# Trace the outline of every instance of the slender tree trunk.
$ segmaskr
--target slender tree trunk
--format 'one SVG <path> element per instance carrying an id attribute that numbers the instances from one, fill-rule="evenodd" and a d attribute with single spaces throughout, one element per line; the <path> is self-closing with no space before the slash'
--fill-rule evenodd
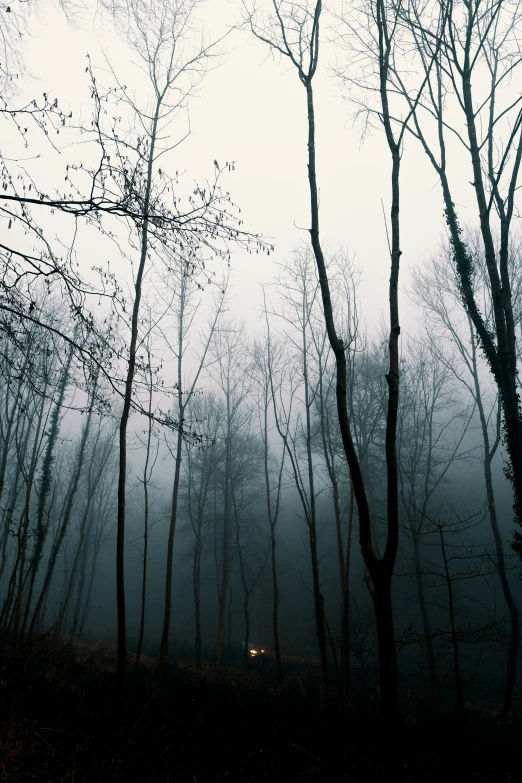
<path id="1" fill-rule="evenodd" d="M 92 589 L 96 572 L 96 566 L 100 545 L 99 543 L 95 543 L 93 550 L 89 580 L 85 594 L 85 596 L 78 626 L 78 638 L 80 638 L 88 616 L 89 612 L 92 593 Z M 81 598 L 81 593 L 79 589 L 78 597 Z M 83 588 L 83 583 L 81 583 L 79 588 Z"/>
<path id="2" fill-rule="evenodd" d="M 192 492 L 195 488 L 194 479 L 194 467 L 192 458 L 189 451 L 187 460 L 188 466 L 188 501 L 189 515 L 195 537 L 193 560 L 193 571 L 192 578 L 195 613 L 195 638 L 194 649 L 197 669 L 201 671 L 202 663 L 201 607 L 201 573 L 202 539 L 202 530 L 203 518 L 212 470 L 207 461 L 208 453 L 203 452 L 204 456 L 200 464 L 199 479 L 199 490 L 197 494 L 196 520 L 193 516 Z"/>
<path id="3" fill-rule="evenodd" d="M 35 580 L 41 561 L 47 531 L 47 527 L 44 522 L 44 517 L 46 509 L 46 501 L 52 485 L 52 470 L 54 458 L 54 451 L 59 432 L 61 410 L 70 375 L 70 370 L 73 354 L 73 348 L 71 344 L 60 378 L 57 391 L 58 395 L 50 419 L 50 426 L 46 450 L 43 461 L 36 517 L 36 535 L 35 548 L 30 569 L 30 575 L 28 592 L 22 630 L 24 630 L 30 613 Z"/>
<path id="4" fill-rule="evenodd" d="M 460 671 L 459 643 L 456 625 L 452 578 L 449 569 L 449 565 L 447 557 L 442 527 L 440 527 L 439 532 L 448 596 L 448 608 L 450 619 L 451 638 L 452 642 L 454 671 L 454 684 L 456 696 L 456 706 L 463 729 L 465 730 L 467 721 L 465 707 L 464 696 Z"/>
<path id="5" fill-rule="evenodd" d="M 200 536 L 198 535 L 195 546 L 194 555 L 193 588 L 195 607 L 195 649 L 196 665 L 199 671 L 202 665 L 202 647 L 201 624 L 201 551 Z"/>
<path id="6" fill-rule="evenodd" d="M 498 710 L 499 716 L 504 717 L 510 713 L 516 684 L 517 668 L 517 660 L 520 637 L 519 620 L 519 612 L 518 607 L 513 597 L 506 570 L 502 539 L 498 523 L 493 486 L 491 471 L 491 464 L 489 459 L 484 459 L 484 468 L 489 515 L 495 544 L 497 566 L 503 594 L 509 611 L 511 628 L 506 665 L 506 676 L 501 704 Z"/>
<path id="7" fill-rule="evenodd" d="M 324 618 L 328 639 L 332 653 L 336 675 L 337 685 L 340 693 L 342 693 L 342 680 L 341 669 L 339 663 L 336 645 L 327 617 L 325 612 Z"/>
<path id="8" fill-rule="evenodd" d="M 249 661 L 250 622 L 249 602 L 250 598 L 250 591 L 247 578 L 240 538 L 239 523 L 239 517 L 235 500 L 232 490 L 235 521 L 235 532 L 236 546 L 240 569 L 240 573 L 243 590 L 243 605 L 245 626 L 244 639 L 244 664 L 248 667 Z"/>
<path id="9" fill-rule="evenodd" d="M 279 683 L 283 683 L 284 675 L 281 654 L 279 632 L 279 594 L 277 564 L 276 535 L 276 526 L 280 503 L 281 485 L 285 451 L 284 449 L 279 472 L 275 509 L 272 509 L 271 489 L 270 485 L 269 466 L 268 419 L 269 395 L 271 387 L 270 378 L 265 376 L 264 380 L 265 386 L 263 393 L 263 448 L 265 483 L 268 519 L 270 527 L 270 547 L 273 602 L 272 607 L 272 624 L 274 647 L 278 679 Z M 270 350 L 270 337 L 268 334 L 268 366 L 267 370 L 268 374 L 272 373 Z M 275 400 L 272 401 L 275 407 Z"/>
<path id="10" fill-rule="evenodd" d="M 173 548 L 177 517 L 183 438 L 183 428 L 185 405 L 183 401 L 182 390 L 183 379 L 182 368 L 184 328 L 185 292 L 183 279 L 180 286 L 182 286 L 179 307 L 178 330 L 178 355 L 177 370 L 178 412 L 179 426 L 177 437 L 174 480 L 172 498 L 171 514 L 167 550 L 165 597 L 163 627 L 160 648 L 160 666 L 166 666 L 168 658 L 168 642 L 170 629 L 172 598 Z"/>
<path id="11" fill-rule="evenodd" d="M 149 536 L 148 525 L 148 492 L 146 483 L 144 487 L 145 499 L 144 541 L 143 556 L 142 583 L 141 596 L 140 628 L 137 648 L 135 666 L 135 671 L 139 670 L 144 635 L 145 623 L 146 599 L 147 576 L 148 554 L 148 540 Z"/>
<path id="12" fill-rule="evenodd" d="M 276 662 L 278 679 L 281 684 L 284 678 L 280 645 L 278 613 L 279 611 L 279 593 L 276 554 L 276 546 L 275 525 L 271 525 L 271 539 L 270 543 L 272 584 L 273 594 L 272 619 L 272 625 L 274 645 L 274 651 Z"/>
<path id="13" fill-rule="evenodd" d="M 475 394 L 483 438 L 484 452 L 483 465 L 489 516 L 496 552 L 496 564 L 503 593 L 510 615 L 511 630 L 506 665 L 506 676 L 502 700 L 498 710 L 499 717 L 504 717 L 508 715 L 511 709 L 516 682 L 517 664 L 517 657 L 520 637 L 519 620 L 519 612 L 516 602 L 514 601 L 506 571 L 505 558 L 503 544 L 498 522 L 492 476 L 491 463 L 500 439 L 500 421 L 498 421 L 498 432 L 496 441 L 492 449 L 490 445 L 488 426 L 483 404 L 476 357 L 475 338 L 471 321 L 469 315 L 472 356 L 472 365 Z"/>
<path id="14" fill-rule="evenodd" d="M 24 587 L 26 582 L 25 568 L 27 545 L 27 533 L 25 532 L 22 537 L 21 544 L 21 549 L 18 570 L 18 578 L 17 582 L 18 586 L 13 615 L 11 619 L 13 623 L 13 649 L 16 650 L 19 641 L 21 617 Z M 27 526 L 23 529 L 27 532 Z"/>
<path id="15" fill-rule="evenodd" d="M 321 583 L 319 569 L 319 563 L 317 543 L 316 530 L 309 527 L 309 541 L 312 565 L 312 572 L 314 596 L 314 604 L 320 656 L 321 668 L 323 683 L 326 690 L 329 684 L 327 645 L 325 627 L 324 598 L 321 591 Z"/>
<path id="16" fill-rule="evenodd" d="M 135 293 L 132 311 L 130 343 L 123 406 L 119 429 L 119 452 L 117 524 L 116 562 L 117 612 L 117 684 L 120 700 L 122 700 L 125 688 L 127 661 L 127 644 L 124 565 L 125 529 L 125 505 L 127 457 L 127 430 L 132 399 L 137 347 L 139 319 L 143 279 L 148 253 L 149 212 L 152 187 L 152 174 L 160 109 L 163 96 L 158 95 L 150 138 L 150 147 L 147 164 L 147 176 L 143 202 L 143 212 L 144 216 L 141 231 L 140 261 L 138 267 L 134 289 Z"/>
<path id="17" fill-rule="evenodd" d="M 226 398 L 227 422 L 227 432 L 225 454 L 224 496 L 222 556 L 221 584 L 219 590 L 219 601 L 218 630 L 215 655 L 216 670 L 221 668 L 224 638 L 226 599 L 228 589 L 229 575 L 230 545 L 230 482 L 231 460 L 231 421 L 230 398 L 230 389 L 227 389 Z"/>
<path id="18" fill-rule="evenodd" d="M 78 539 L 70 575 L 67 581 L 67 585 L 56 623 L 54 633 L 56 638 L 60 637 L 64 625 L 76 582 L 79 581 L 83 589 L 82 579 L 85 579 L 86 558 L 88 546 L 86 539 L 86 535 L 89 521 L 92 517 L 91 508 L 104 472 L 110 452 L 104 452 L 100 460 L 98 450 L 102 427 L 102 422 L 100 421 L 92 451 L 92 455 L 87 478 L 87 501 L 80 522 Z M 74 611 L 71 631 L 73 635 L 77 624 L 79 606 L 77 597 Z M 96 467 L 96 471 L 93 479 L 92 473 Z M 77 592 L 81 592 L 80 587 Z"/>
<path id="19" fill-rule="evenodd" d="M 65 595 L 61 605 L 55 627 L 55 637 L 59 638 L 66 618 L 69 606 L 78 574 L 78 567 L 80 563 L 80 558 L 82 558 L 82 564 L 86 549 L 85 534 L 91 506 L 91 499 L 92 495 L 89 493 L 86 507 L 83 514 L 80 526 L 78 542 L 76 548 L 70 575 L 67 584 Z M 73 627 L 74 627 L 77 615 L 76 610 L 73 616 Z M 80 580 L 81 582 L 82 569 L 80 566 Z M 93 487 L 92 492 L 96 491 Z"/>
<path id="20" fill-rule="evenodd" d="M 232 618 L 232 611 L 233 593 L 231 587 L 229 583 L 229 588 L 230 597 L 228 607 L 228 625 L 227 632 L 228 630 L 227 643 L 227 654 L 229 661 L 231 658 L 231 640 Z"/>
<path id="21" fill-rule="evenodd" d="M 245 649 L 246 665 L 248 665 L 248 655 L 250 644 L 250 608 L 249 604 L 250 600 L 250 592 L 246 591 L 244 594 L 244 599 L 243 603 L 245 622 L 245 632 L 244 639 Z"/>
<path id="22" fill-rule="evenodd" d="M 76 597 L 70 629 L 70 633 L 71 643 L 74 638 L 75 634 L 81 627 L 81 622 L 80 618 L 86 579 L 87 561 L 89 547 L 85 537 L 83 541 L 78 543 L 77 553 L 81 556 L 78 565 L 79 574 L 77 582 Z M 68 608 L 72 594 L 72 588 L 76 582 L 72 573 L 68 583 L 68 600 L 63 602 L 63 614 L 60 615 L 61 623 L 65 622 Z"/>
<path id="23" fill-rule="evenodd" d="M 4 532 L 2 541 L 0 567 L 0 583 L 3 577 L 7 561 L 7 545 L 12 523 L 19 488 L 21 473 L 21 467 L 27 452 L 28 443 L 31 432 L 32 417 L 27 424 L 27 431 L 24 437 L 22 448 L 17 456 L 16 469 L 10 488 L 10 500 L 4 523 Z"/>
<path id="24" fill-rule="evenodd" d="M 350 675 L 349 644 L 349 601 L 347 564 L 345 560 L 343 536 L 342 531 L 342 520 L 340 504 L 339 487 L 334 459 L 328 422 L 328 416 L 324 414 L 327 403 L 327 397 L 324 393 L 322 362 L 320 355 L 319 360 L 319 409 L 323 452 L 331 484 L 336 530 L 339 574 L 339 580 L 341 591 L 341 645 L 340 690 L 345 700 L 349 701 L 349 679 Z M 340 670 L 337 663 L 336 670 Z"/>
<path id="25" fill-rule="evenodd" d="M 345 563 L 344 582 L 342 586 L 342 631 L 341 664 L 343 695 L 347 702 L 351 704 L 351 668 L 350 653 L 351 649 L 350 626 L 350 573 L 351 551 L 351 543 L 353 527 L 354 507 L 354 502 L 353 489 L 350 481 L 350 498 L 346 550 Z"/>
<path id="26" fill-rule="evenodd" d="M 68 528 L 75 498 L 79 483 L 83 467 L 86 446 L 91 424 L 94 399 L 97 384 L 95 381 L 94 388 L 86 421 L 81 438 L 80 443 L 76 466 L 74 470 L 71 486 L 68 495 L 61 525 L 57 536 L 52 548 L 43 585 L 40 594 L 29 629 L 29 635 L 32 635 L 38 623 L 40 614 L 51 583 L 52 578 L 58 555 Z"/>
<path id="27" fill-rule="evenodd" d="M 26 483 L 25 502 L 18 526 L 17 539 L 17 556 L 9 584 L 6 598 L 0 618 L 0 627 L 4 625 L 6 635 L 13 617 L 8 622 L 11 603 L 14 596 L 17 582 L 17 575 L 21 566 L 21 561 L 25 559 L 25 552 L 28 541 L 29 511 L 39 453 L 43 436 L 42 429 L 44 421 L 45 397 L 44 393 L 41 400 L 29 465 L 25 479 Z M 17 600 L 18 622 L 15 626 L 15 631 L 13 644 L 16 648 L 18 637 L 18 630 L 24 581 L 22 576 L 19 582 L 18 596 Z M 43 390 L 46 391 L 47 385 Z"/>
<path id="28" fill-rule="evenodd" d="M 139 669 L 142 648 L 144 635 L 145 623 L 146 598 L 147 578 L 148 552 L 149 528 L 149 502 L 148 498 L 149 470 L 150 454 L 152 434 L 152 405 L 153 385 L 152 376 L 149 376 L 149 392 L 148 411 L 149 415 L 145 463 L 143 473 L 144 505 L 144 533 L 143 538 L 144 542 L 143 557 L 141 605 L 140 626 L 135 665 L 135 671 Z M 149 372 L 152 372 L 150 368 L 151 358 L 150 349 L 148 346 L 147 353 L 149 368 Z"/>
<path id="29" fill-rule="evenodd" d="M 4 522 L 4 528 L 0 542 L 0 585 L 2 580 L 7 560 L 7 547 L 9 536 L 10 527 L 9 514 L 10 509 L 8 509 L 8 512 Z"/>
<path id="30" fill-rule="evenodd" d="M 322 676 L 324 687 L 328 689 L 329 680 L 328 673 L 328 665 L 327 642 L 325 628 L 324 598 L 321 591 L 321 586 L 317 540 L 316 505 L 314 478 L 314 470 L 311 443 L 312 438 L 310 408 L 311 408 L 309 379 L 308 374 L 308 351 L 306 327 L 309 317 L 309 312 L 306 288 L 303 292 L 302 325 L 302 342 L 303 378 L 305 397 L 306 433 L 306 441 L 309 499 L 309 512 L 306 517 L 309 529 L 309 540 L 312 569 L 314 604 L 315 617 Z"/>
<path id="31" fill-rule="evenodd" d="M 23 386 L 23 382 L 27 366 L 29 351 L 20 373 L 20 378 L 8 417 L 5 434 L 3 440 L 3 447 L 0 462 L 0 499 L 4 489 L 6 469 L 7 468 L 8 456 L 11 446 L 11 434 L 14 423 L 18 421 L 20 413 L 19 406 Z M 7 389 L 7 396 L 9 397 L 9 383 Z"/>
<path id="32" fill-rule="evenodd" d="M 428 672 L 433 704 L 437 704 L 439 700 L 439 693 L 437 672 L 435 655 L 428 612 L 425 595 L 423 574 L 421 562 L 420 550 L 419 533 L 414 529 L 413 535 L 414 563 L 415 567 L 417 595 L 420 609 L 425 640 L 424 642 L 428 665 Z"/>
<path id="33" fill-rule="evenodd" d="M 178 431 L 175 464 L 175 471 L 172 498 L 171 515 L 167 548 L 167 561 L 165 591 L 165 599 L 162 635 L 160 649 L 160 666 L 166 666 L 168 659 L 168 644 L 170 628 L 172 600 L 173 553 L 174 539 L 177 517 L 177 511 L 179 492 L 180 475 L 182 452 L 182 434 L 181 429 Z M 183 423 L 180 420 L 180 429 Z"/>

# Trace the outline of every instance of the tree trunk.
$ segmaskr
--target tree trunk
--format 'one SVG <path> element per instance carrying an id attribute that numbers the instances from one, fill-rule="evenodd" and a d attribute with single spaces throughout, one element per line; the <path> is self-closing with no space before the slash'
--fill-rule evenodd
<path id="1" fill-rule="evenodd" d="M 517 658 L 520 634 L 519 625 L 519 611 L 512 594 L 506 571 L 504 549 L 498 522 L 492 476 L 491 463 L 498 446 L 500 438 L 500 421 L 498 421 L 497 439 L 491 449 L 488 428 L 488 424 L 484 409 L 476 359 L 475 337 L 469 316 L 472 353 L 472 367 L 476 401 L 483 435 L 484 455 L 483 465 L 489 516 L 496 552 L 496 564 L 503 593 L 510 615 L 511 630 L 506 665 L 506 676 L 502 700 L 498 710 L 499 717 L 504 717 L 508 715 L 511 709 L 516 681 L 517 665 Z"/>
<path id="2" fill-rule="evenodd" d="M 511 628 L 506 665 L 506 675 L 502 700 L 498 710 L 499 717 L 505 717 L 510 713 L 516 684 L 517 666 L 517 660 L 520 637 L 519 622 L 519 610 L 514 600 L 506 571 L 502 539 L 498 523 L 491 471 L 491 464 L 489 459 L 484 459 L 484 466 L 489 516 L 495 544 L 497 566 L 503 594 L 509 611 Z"/>
<path id="3" fill-rule="evenodd" d="M 121 704 L 125 688 L 127 661 L 127 644 L 124 565 L 125 531 L 125 505 L 127 457 L 127 430 L 132 399 L 138 335 L 138 324 L 142 291 L 142 285 L 148 253 L 149 214 L 152 185 L 152 173 L 159 116 L 162 98 L 158 95 L 150 138 L 150 146 L 147 163 L 147 177 L 143 203 L 143 222 L 141 230 L 141 238 L 140 259 L 134 288 L 135 293 L 132 311 L 130 343 L 123 406 L 119 429 L 119 451 L 117 526 L 116 561 L 117 613 L 117 687 Z"/>
<path id="4" fill-rule="evenodd" d="M 193 585 L 195 608 L 195 649 L 196 665 L 199 671 L 202 665 L 202 647 L 201 624 L 201 553 L 200 536 L 197 537 L 194 553 Z"/>
<path id="5" fill-rule="evenodd" d="M 325 625 L 324 598 L 321 591 L 321 587 L 317 541 L 316 508 L 316 502 L 314 480 L 314 469 L 311 445 L 312 438 L 310 408 L 311 408 L 310 391 L 308 372 L 308 351 L 306 327 L 310 314 L 307 297 L 306 287 L 303 291 L 302 324 L 302 344 L 303 378 L 305 398 L 307 466 L 308 476 L 309 508 L 307 515 L 307 522 L 309 529 L 310 554 L 312 567 L 314 606 L 323 685 L 327 690 L 329 685 L 327 643 Z"/>
<path id="6" fill-rule="evenodd" d="M 332 653 L 336 675 L 337 684 L 340 694 L 342 691 L 342 680 L 341 669 L 339 663 L 335 641 L 325 612 L 324 615 L 325 626 L 328 638 L 328 639 Z"/>
<path id="7" fill-rule="evenodd" d="M 83 432 L 81 437 L 76 467 L 73 474 L 72 485 L 69 491 L 61 525 L 57 536 L 52 548 L 43 585 L 40 594 L 29 629 L 29 636 L 32 635 L 37 625 L 42 608 L 50 586 L 57 558 L 68 528 L 73 507 L 74 500 L 78 487 L 84 460 L 86 446 L 91 424 L 94 399 L 97 384 L 95 380 L 92 398 Z"/>
<path id="8" fill-rule="evenodd" d="M 266 499 L 268 519 L 270 527 L 270 543 L 271 565 L 273 604 L 272 602 L 272 624 L 274 647 L 278 679 L 279 683 L 283 683 L 284 675 L 281 654 L 279 634 L 279 595 L 277 565 L 276 538 L 276 525 L 279 511 L 282 475 L 284 462 L 284 448 L 279 473 L 276 501 L 274 511 L 272 507 L 269 469 L 268 418 L 269 396 L 271 388 L 272 363 L 270 349 L 270 334 L 268 334 L 268 342 L 267 346 L 268 362 L 267 372 L 262 380 L 265 385 L 263 391 L 263 449 Z M 273 402 L 275 407 L 275 398 Z"/>
<path id="9" fill-rule="evenodd" d="M 152 434 L 152 406 L 153 384 L 152 375 L 149 375 L 149 392 L 148 411 L 149 415 L 147 441 L 146 448 L 146 457 L 143 472 L 144 506 L 144 540 L 143 559 L 141 607 L 139 636 L 136 654 L 135 669 L 137 671 L 139 667 L 144 635 L 145 623 L 146 596 L 147 580 L 148 550 L 149 528 L 149 504 L 148 495 L 149 471 L 150 454 Z M 150 344 L 147 347 L 147 353 L 149 372 L 152 373 L 151 366 L 151 361 Z"/>
<path id="10" fill-rule="evenodd" d="M 398 185 L 400 158 L 398 149 L 393 159 L 392 182 L 392 226 L 393 238 L 390 286 L 390 369 L 388 375 L 389 398 L 386 431 L 386 455 L 388 479 L 388 540 L 383 558 L 378 561 L 371 539 L 371 523 L 368 501 L 360 466 L 351 434 L 347 406 L 347 368 L 345 348 L 335 329 L 328 276 L 319 238 L 319 213 L 315 156 L 315 121 L 312 85 L 310 81 L 306 84 L 309 128 L 308 140 L 309 160 L 308 169 L 312 217 L 311 238 L 318 269 L 327 333 L 336 361 L 337 375 L 336 398 L 341 437 L 352 480 L 352 484 L 358 507 L 361 548 L 373 582 L 375 611 L 378 629 L 379 654 L 381 675 L 381 711 L 384 725 L 388 725 L 390 741 L 391 764 L 394 768 L 401 766 L 397 758 L 402 754 L 398 742 L 399 722 L 398 679 L 391 596 L 391 581 L 398 543 L 398 493 L 394 430 L 396 426 L 399 382 L 398 367 L 398 341 L 400 330 L 398 322 L 397 289 L 399 266 L 401 252 L 398 243 L 399 194 Z M 392 722 L 387 719 L 394 715 Z"/>
<path id="11" fill-rule="evenodd" d="M 228 589 L 230 549 L 230 486 L 231 454 L 231 429 L 230 392 L 228 391 L 226 395 L 227 417 L 227 433 L 225 455 L 224 498 L 222 552 L 222 560 L 221 583 L 219 590 L 219 599 L 218 630 L 215 654 L 215 665 L 218 670 L 221 668 L 223 649 L 224 635 L 226 600 Z"/>
<path id="12" fill-rule="evenodd" d="M 424 582 L 422 570 L 420 551 L 419 533 L 414 530 L 413 535 L 414 559 L 416 578 L 417 595 L 420 608 L 425 641 L 424 641 L 428 666 L 428 672 L 433 704 L 438 704 L 439 698 L 439 692 L 436 662 L 430 625 L 424 590 Z"/>
<path id="13" fill-rule="evenodd" d="M 46 384 L 41 400 L 28 470 L 24 477 L 26 482 L 25 503 L 18 525 L 17 540 L 17 556 L 10 580 L 6 597 L 0 618 L 0 627 L 4 626 L 4 633 L 6 634 L 10 626 L 9 614 L 16 587 L 17 575 L 21 559 L 25 557 L 25 549 L 27 545 L 27 536 L 29 521 L 29 514 L 30 504 L 39 452 L 43 436 L 42 430 L 46 398 Z M 21 598 L 20 590 L 23 590 L 23 581 L 20 581 L 19 588 L 20 602 Z M 18 628 L 14 638 L 14 645 L 16 648 Z M 31 428 L 32 418 L 28 426 L 28 436 Z"/>
<path id="14" fill-rule="evenodd" d="M 91 474 L 94 462 L 97 456 L 97 448 L 101 431 L 101 424 L 100 424 L 93 450 L 93 454 L 87 481 L 87 502 L 80 522 L 79 535 L 69 579 L 55 627 L 55 637 L 60 636 L 72 596 L 78 573 L 78 567 L 81 561 L 78 597 L 83 587 L 82 581 L 85 577 L 85 561 L 88 546 L 85 540 L 88 523 L 91 516 L 91 507 L 107 460 L 102 459 L 101 464 L 97 465 L 98 469 L 93 482 Z M 73 622 L 71 631 L 73 635 L 77 625 L 79 606 L 77 597 L 73 614 Z"/>
<path id="15" fill-rule="evenodd" d="M 30 567 L 30 575 L 28 592 L 22 630 L 24 630 L 30 613 L 35 580 L 41 561 L 47 531 L 47 527 L 44 523 L 44 516 L 46 508 L 46 501 L 52 485 L 52 470 L 54 458 L 54 449 L 59 432 L 60 414 L 66 390 L 69 380 L 70 370 L 73 354 L 73 347 L 71 343 L 66 361 L 63 367 L 58 386 L 58 396 L 52 412 L 46 450 L 43 461 L 36 517 L 36 534 L 35 549 Z"/>
<path id="16" fill-rule="evenodd" d="M 282 684 L 284 677 L 280 647 L 278 613 L 279 607 L 279 594 L 276 555 L 276 548 L 275 525 L 271 525 L 271 540 L 270 544 L 271 552 L 271 567 L 273 595 L 272 616 L 272 623 L 274 646 L 274 652 L 276 661 L 278 680 Z"/>
<path id="17" fill-rule="evenodd" d="M 322 440 L 324 457 L 331 484 L 335 518 L 339 575 L 339 580 L 341 591 L 341 663 L 339 679 L 341 692 L 345 700 L 349 701 L 350 696 L 349 687 L 350 670 L 349 647 L 349 600 L 347 563 L 345 557 L 342 529 L 342 518 L 340 504 L 339 487 L 331 440 L 328 417 L 325 413 L 328 397 L 324 393 L 323 374 L 321 357 L 319 357 L 319 408 Z M 336 670 L 340 669 L 336 661 Z M 352 499 L 351 508 L 354 504 Z"/>
<path id="18" fill-rule="evenodd" d="M 29 438 L 31 432 L 32 416 L 27 425 L 27 431 L 24 437 L 22 448 L 17 456 L 16 469 L 14 477 L 10 487 L 10 500 L 4 523 L 5 527 L 2 542 L 2 548 L 0 564 L 0 582 L 4 573 L 7 561 L 7 545 L 14 513 L 16 500 L 18 495 L 20 480 L 22 469 L 21 467 L 26 455 Z"/>
<path id="19" fill-rule="evenodd" d="M 172 498 L 171 514 L 167 550 L 166 578 L 165 587 L 165 598 L 162 637 L 161 639 L 159 664 L 163 667 L 167 664 L 168 658 L 168 644 L 170 628 L 172 599 L 173 554 L 174 539 L 177 517 L 177 511 L 179 492 L 182 446 L 182 421 L 180 420 L 180 430 L 178 431 L 177 444 L 175 463 L 175 471 Z M 182 413 L 183 407 L 180 408 Z"/>
<path id="20" fill-rule="evenodd" d="M 16 393 L 13 400 L 10 413 L 8 415 L 6 430 L 3 439 L 4 442 L 0 462 L 0 499 L 4 489 L 5 477 L 8 459 L 8 455 L 11 447 L 11 435 L 13 424 L 18 421 L 20 413 L 19 407 L 19 403 L 23 387 L 23 382 L 29 357 L 29 350 L 24 364 L 20 371 L 20 375 Z M 9 382 L 7 385 L 6 394 L 9 399 L 9 388 L 11 379 L 9 376 Z"/>
<path id="21" fill-rule="evenodd" d="M 88 542 L 84 540 L 78 543 L 77 554 L 80 555 L 79 566 L 78 582 L 76 590 L 76 598 L 73 611 L 72 621 L 70 625 L 70 640 L 73 640 L 76 633 L 81 627 L 80 616 L 86 577 L 88 549 Z M 72 573 L 68 583 L 68 594 L 67 599 L 63 603 L 63 612 L 60 613 L 60 622 L 63 623 L 67 616 L 67 612 L 71 597 L 73 588 L 76 582 L 74 575 Z"/>
<path id="22" fill-rule="evenodd" d="M 464 696 L 460 671 L 459 643 L 456 625 L 452 579 L 449 569 L 449 565 L 446 553 L 443 530 L 439 526 L 439 532 L 445 575 L 446 584 L 448 593 L 448 608 L 450 620 L 451 637 L 453 653 L 454 684 L 456 696 L 456 707 L 463 730 L 466 730 L 467 721 Z"/>
<path id="23" fill-rule="evenodd" d="M 314 598 L 314 607 L 320 656 L 322 678 L 325 689 L 327 689 L 329 683 L 327 646 L 325 626 L 324 598 L 321 591 L 321 587 L 319 569 L 319 562 L 317 545 L 316 530 L 309 527 L 309 539 L 312 567 L 313 586 Z"/>
<path id="24" fill-rule="evenodd" d="M 144 636 L 145 622 L 146 598 L 147 574 L 148 552 L 148 540 L 149 536 L 148 529 L 148 494 L 146 483 L 144 487 L 145 499 L 144 541 L 143 558 L 141 601 L 140 626 L 138 642 L 136 654 L 135 667 L 135 671 L 139 670 L 140 661 Z"/>
<path id="25" fill-rule="evenodd" d="M 341 665 L 343 692 L 343 696 L 349 704 L 351 702 L 351 668 L 350 653 L 351 649 L 350 628 L 350 573 L 351 551 L 351 543 L 353 526 L 354 506 L 354 502 L 353 489 L 350 481 L 350 500 L 346 549 L 345 564 L 345 581 L 343 585 L 342 600 L 342 620 Z"/>
<path id="26" fill-rule="evenodd" d="M 462 78 L 464 103 L 474 178 L 474 186 L 480 218 L 480 225 L 484 248 L 486 265 L 490 282 L 497 344 L 496 351 L 506 433 L 506 445 L 512 468 L 506 472 L 513 486 L 515 498 L 514 506 L 518 524 L 522 526 L 522 424 L 517 385 L 516 346 L 511 296 L 507 282 L 503 287 L 497 266 L 495 248 L 490 222 L 490 211 L 483 181 L 482 166 L 476 128 L 476 117 L 473 105 L 471 86 L 471 65 L 469 61 L 469 51 L 466 49 L 466 62 Z M 471 14 L 476 12 L 469 10 L 471 25 Z"/>
<path id="27" fill-rule="evenodd" d="M 186 298 L 186 282 L 182 280 L 179 304 L 178 333 L 177 387 L 178 397 L 178 430 L 175 463 L 175 469 L 172 498 L 171 514 L 167 550 L 164 615 L 162 635 L 160 647 L 160 658 L 159 663 L 162 668 L 167 664 L 168 656 L 168 645 L 171 617 L 172 592 L 173 554 L 174 540 L 177 518 L 181 464 L 182 458 L 183 432 L 185 405 L 183 401 L 182 383 L 183 385 L 182 368 L 185 306 Z"/>

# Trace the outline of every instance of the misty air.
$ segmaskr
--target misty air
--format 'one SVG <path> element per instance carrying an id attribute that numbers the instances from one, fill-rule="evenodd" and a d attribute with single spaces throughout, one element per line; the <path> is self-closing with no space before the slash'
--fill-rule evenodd
<path id="1" fill-rule="evenodd" d="M 502 0 L 109 0 L 0 0 L 0 780 L 11 781 L 129 782 L 298 781 L 514 783 L 522 778 L 520 636 L 522 529 L 522 204 L 522 16 L 518 2 Z"/>

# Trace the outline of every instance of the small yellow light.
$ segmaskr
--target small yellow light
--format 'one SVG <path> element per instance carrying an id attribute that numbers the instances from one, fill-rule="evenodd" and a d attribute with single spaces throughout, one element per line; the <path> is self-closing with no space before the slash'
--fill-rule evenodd
<path id="1" fill-rule="evenodd" d="M 264 653 L 266 651 L 263 649 L 262 648 L 261 653 Z"/>

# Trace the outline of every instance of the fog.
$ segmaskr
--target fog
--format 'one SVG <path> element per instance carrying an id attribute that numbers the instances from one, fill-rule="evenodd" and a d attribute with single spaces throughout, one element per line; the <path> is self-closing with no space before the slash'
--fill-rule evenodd
<path id="1" fill-rule="evenodd" d="M 477 17 L 459 6 L 448 19 L 442 4 L 282 2 L 143 0 L 42 3 L 3 7 L 0 172 L 1 277 L 0 300 L 0 645 L 14 655 L 36 639 L 77 651 L 111 650 L 120 698 L 131 672 L 173 666 L 203 671 L 258 671 L 281 684 L 295 672 L 362 711 L 377 709 L 393 726 L 413 691 L 422 704 L 456 710 L 462 723 L 478 703 L 505 717 L 520 704 L 519 627 L 522 496 L 522 431 L 519 396 L 522 268 L 518 189 L 522 144 L 517 72 L 520 66 L 518 10 L 484 2 Z"/>

